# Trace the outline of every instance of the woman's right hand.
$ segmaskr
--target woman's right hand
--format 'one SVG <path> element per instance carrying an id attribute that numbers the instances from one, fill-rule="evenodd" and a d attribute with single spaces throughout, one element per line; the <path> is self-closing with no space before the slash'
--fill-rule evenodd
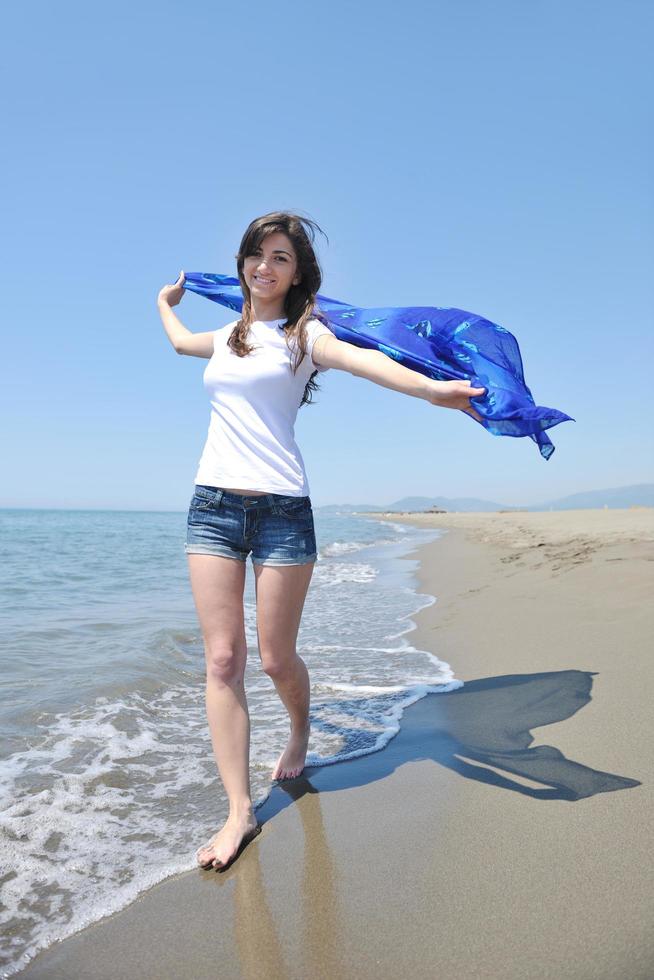
<path id="1" fill-rule="evenodd" d="M 159 292 L 157 300 L 158 304 L 165 303 L 171 307 L 178 305 L 182 298 L 185 291 L 183 285 L 185 278 L 183 269 L 176 283 L 172 285 L 165 285 Z"/>

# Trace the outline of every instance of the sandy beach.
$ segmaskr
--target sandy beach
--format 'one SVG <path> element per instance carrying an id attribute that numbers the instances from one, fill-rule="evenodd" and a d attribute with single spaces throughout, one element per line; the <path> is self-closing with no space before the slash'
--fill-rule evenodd
<path id="1" fill-rule="evenodd" d="M 652 784 L 652 707 L 654 611 L 654 508 L 529 513 L 370 515 L 385 519 L 445 529 L 445 536 L 419 549 L 418 589 L 438 599 L 416 615 L 410 642 L 449 663 L 463 688 L 425 697 L 405 710 L 400 733 L 380 752 L 305 772 L 303 777 L 276 787 L 259 812 L 264 830 L 226 874 L 197 870 L 166 880 L 122 910 L 37 956 L 19 976 L 52 980 L 260 978 L 418 978 L 426 980 L 546 980 L 649 980 L 654 974 L 654 877 L 648 827 L 654 807 Z"/>

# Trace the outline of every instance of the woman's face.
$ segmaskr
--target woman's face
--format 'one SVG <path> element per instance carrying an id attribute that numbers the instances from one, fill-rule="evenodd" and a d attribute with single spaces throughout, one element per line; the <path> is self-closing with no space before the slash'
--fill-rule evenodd
<path id="1" fill-rule="evenodd" d="M 289 237 L 281 232 L 275 232 L 267 235 L 254 253 L 244 258 L 243 272 L 244 280 L 254 298 L 283 301 L 291 285 L 299 283 L 301 277 L 298 271 L 298 265 L 295 251 Z"/>

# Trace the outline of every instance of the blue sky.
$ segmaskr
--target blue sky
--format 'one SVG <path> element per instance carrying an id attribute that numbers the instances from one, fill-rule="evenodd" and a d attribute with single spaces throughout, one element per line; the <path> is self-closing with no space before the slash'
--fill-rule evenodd
<path id="1" fill-rule="evenodd" d="M 181 270 L 235 274 L 234 252 L 250 220 L 272 209 L 298 210 L 319 222 L 330 240 L 318 239 L 324 293 L 360 306 L 451 305 L 483 315 L 516 334 L 535 403 L 562 410 L 576 419 L 548 430 L 557 450 L 547 462 L 530 439 L 495 438 L 470 418 L 334 370 L 324 374 L 316 404 L 299 410 L 295 434 L 305 459 L 314 505 L 342 502 L 383 504 L 405 495 L 479 496 L 513 505 L 532 504 L 583 490 L 653 481 L 654 444 L 650 417 L 653 320 L 652 50 L 654 9 L 648 0 L 510 0 L 384 3 L 125 3 L 101 6 L 80 3 L 12 5 L 3 12 L 4 82 L 12 91 L 4 116 L 8 148 L 3 156 L 3 417 L 5 424 L 1 506 L 186 510 L 210 415 L 201 377 L 207 361 L 175 354 L 166 337 L 156 307 L 157 292 Z M 213 329 L 233 319 L 230 311 L 188 292 L 175 312 L 193 332 Z"/>

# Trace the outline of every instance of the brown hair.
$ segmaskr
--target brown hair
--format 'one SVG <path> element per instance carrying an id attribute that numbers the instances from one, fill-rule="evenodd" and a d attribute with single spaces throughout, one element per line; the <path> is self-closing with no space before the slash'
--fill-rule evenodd
<path id="1" fill-rule="evenodd" d="M 228 340 L 228 345 L 240 358 L 249 354 L 256 348 L 247 344 L 249 328 L 254 319 L 250 291 L 245 282 L 243 274 L 244 260 L 258 249 L 265 237 L 272 233 L 281 232 L 288 236 L 295 250 L 301 282 L 291 286 L 285 298 L 284 311 L 287 321 L 283 326 L 287 345 L 291 350 L 291 341 L 295 348 L 291 369 L 295 374 L 307 353 L 306 323 L 312 319 L 316 319 L 328 326 L 328 320 L 316 305 L 316 297 L 322 282 L 322 273 L 313 246 L 316 229 L 328 238 L 316 222 L 294 213 L 278 211 L 266 214 L 253 220 L 243 236 L 236 256 L 238 276 L 243 296 L 242 313 Z M 318 372 L 314 369 L 306 385 L 300 407 L 311 402 L 313 392 L 320 389 L 314 378 Z"/>

